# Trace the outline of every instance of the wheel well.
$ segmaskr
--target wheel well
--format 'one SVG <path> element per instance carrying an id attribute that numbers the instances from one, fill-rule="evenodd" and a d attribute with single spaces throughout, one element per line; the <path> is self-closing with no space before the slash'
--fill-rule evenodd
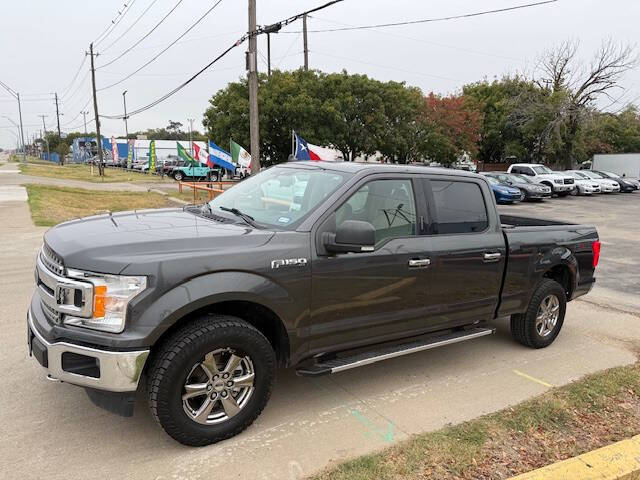
<path id="1" fill-rule="evenodd" d="M 279 366 L 287 366 L 289 361 L 290 345 L 288 335 L 281 319 L 270 309 L 254 302 L 242 301 L 225 301 L 203 307 L 190 313 L 177 321 L 172 327 L 168 329 L 156 343 L 156 346 L 172 333 L 175 329 L 179 328 L 187 322 L 193 319 L 201 317 L 208 314 L 218 314 L 234 316 L 246 321 L 257 329 L 265 336 L 272 346 L 276 355 Z"/>
<path id="2" fill-rule="evenodd" d="M 553 183 L 551 181 L 545 180 L 543 181 L 540 182 L 540 183 L 550 187 L 553 187 Z"/>
<path id="3" fill-rule="evenodd" d="M 555 281 L 561 285 L 564 289 L 567 297 L 567 299 L 571 298 L 572 290 L 572 274 L 569 268 L 565 265 L 556 265 L 546 272 L 543 277 L 551 279 Z"/>

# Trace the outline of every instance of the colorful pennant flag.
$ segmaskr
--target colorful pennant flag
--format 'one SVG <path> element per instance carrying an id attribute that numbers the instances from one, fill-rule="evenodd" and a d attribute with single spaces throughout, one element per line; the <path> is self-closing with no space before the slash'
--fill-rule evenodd
<path id="1" fill-rule="evenodd" d="M 128 145 L 127 164 L 127 169 L 131 169 L 132 167 L 134 152 L 135 139 L 131 139 L 127 141 Z"/>
<path id="2" fill-rule="evenodd" d="M 149 160 L 149 172 L 151 173 L 155 172 L 156 164 L 156 153 L 155 140 L 152 140 L 149 145 L 149 155 L 148 153 Z"/>

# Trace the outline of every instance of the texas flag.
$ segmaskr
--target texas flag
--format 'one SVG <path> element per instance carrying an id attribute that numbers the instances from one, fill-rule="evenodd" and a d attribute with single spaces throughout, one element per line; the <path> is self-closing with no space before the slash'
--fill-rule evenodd
<path id="1" fill-rule="evenodd" d="M 295 138 L 295 149 L 294 160 L 313 160 L 317 161 L 322 159 L 316 152 L 312 150 L 317 146 L 308 144 L 304 139 L 294 132 Z"/>

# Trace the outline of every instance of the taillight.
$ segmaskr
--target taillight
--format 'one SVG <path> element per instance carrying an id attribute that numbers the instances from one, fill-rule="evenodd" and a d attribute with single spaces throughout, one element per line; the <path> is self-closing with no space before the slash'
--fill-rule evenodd
<path id="1" fill-rule="evenodd" d="M 599 241 L 595 241 L 592 243 L 593 257 L 593 268 L 594 268 L 598 265 L 601 247 L 601 242 Z"/>

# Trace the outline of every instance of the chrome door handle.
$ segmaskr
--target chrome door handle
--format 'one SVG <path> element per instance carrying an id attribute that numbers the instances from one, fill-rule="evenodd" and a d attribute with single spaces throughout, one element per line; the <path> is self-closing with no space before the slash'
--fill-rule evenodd
<path id="1" fill-rule="evenodd" d="M 411 268 L 416 268 L 425 267 L 429 266 L 431 262 L 430 259 L 412 259 L 408 261 L 408 266 Z"/>
<path id="2" fill-rule="evenodd" d="M 489 262 L 499 261 L 500 257 L 501 259 L 501 253 L 499 252 L 495 252 L 497 253 L 484 253 L 484 261 Z"/>

